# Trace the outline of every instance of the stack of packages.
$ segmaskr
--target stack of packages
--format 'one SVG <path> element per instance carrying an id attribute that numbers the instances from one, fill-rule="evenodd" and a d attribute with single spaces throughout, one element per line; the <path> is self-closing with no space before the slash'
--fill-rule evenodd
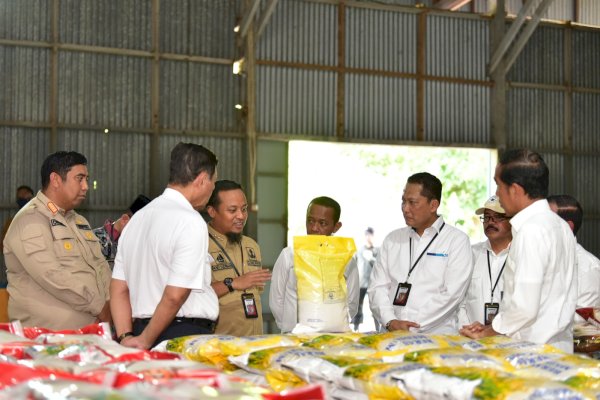
<path id="1" fill-rule="evenodd" d="M 324 399 L 323 389 L 318 386 L 308 386 L 292 392 L 278 393 L 266 387 L 257 385 L 232 374 L 225 374 L 214 367 L 194 361 L 186 360 L 179 354 L 135 349 L 122 346 L 112 340 L 109 326 L 103 323 L 91 325 L 75 331 L 52 331 L 41 328 L 24 328 L 17 322 L 0 324 L 0 399 L 30 398 L 41 399 L 104 399 L 205 399 L 209 398 L 251 400 L 265 400 Z"/>
<path id="2" fill-rule="evenodd" d="M 330 398 L 343 399 L 594 399 L 600 398 L 600 361 L 584 356 L 565 354 L 550 346 L 514 340 L 501 336 L 482 339 L 477 341 L 458 336 L 416 334 L 408 332 L 390 332 L 370 335 L 356 333 L 277 335 L 254 337 L 189 336 L 168 341 L 167 350 L 183 354 L 186 358 L 216 367 L 270 386 L 277 391 L 313 384 L 322 384 Z"/>

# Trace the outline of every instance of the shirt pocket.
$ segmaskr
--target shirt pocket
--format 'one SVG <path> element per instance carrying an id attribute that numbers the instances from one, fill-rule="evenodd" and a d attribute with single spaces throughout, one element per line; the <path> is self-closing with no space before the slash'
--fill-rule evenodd
<path id="1" fill-rule="evenodd" d="M 43 236 L 42 229 L 37 225 L 28 225 L 23 228 L 21 235 L 21 239 L 23 244 L 23 249 L 26 255 L 30 255 L 37 252 L 42 251 L 46 249 L 46 242 Z"/>
<path id="2" fill-rule="evenodd" d="M 103 248 L 98 237 L 97 237 L 93 231 L 88 230 L 84 232 L 81 232 L 85 238 L 85 242 L 88 247 L 95 258 L 105 260 L 106 256 L 103 253 Z M 116 244 L 111 244 L 116 247 Z M 116 254 L 116 248 L 114 251 Z"/>
<path id="3" fill-rule="evenodd" d="M 75 234 L 65 227 L 59 226 L 53 226 L 52 229 L 52 234 L 54 238 L 54 250 L 58 258 L 63 258 L 80 257 L 80 252 L 77 246 L 77 239 L 75 238 Z"/>

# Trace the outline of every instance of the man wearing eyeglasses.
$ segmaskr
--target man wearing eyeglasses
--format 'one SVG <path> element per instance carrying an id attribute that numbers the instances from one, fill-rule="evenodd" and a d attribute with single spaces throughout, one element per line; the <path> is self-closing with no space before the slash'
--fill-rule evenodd
<path id="1" fill-rule="evenodd" d="M 512 240 L 511 225 L 505 211 L 500 205 L 498 197 L 494 195 L 489 198 L 481 208 L 477 209 L 475 213 L 480 216 L 487 240 L 476 244 L 472 246 L 474 265 L 473 273 L 467 294 L 459 310 L 459 326 L 469 325 L 477 321 L 481 322 L 485 325 L 490 325 L 499 310 L 499 306 L 503 296 L 504 285 L 503 274 L 508 254 L 509 247 Z"/>

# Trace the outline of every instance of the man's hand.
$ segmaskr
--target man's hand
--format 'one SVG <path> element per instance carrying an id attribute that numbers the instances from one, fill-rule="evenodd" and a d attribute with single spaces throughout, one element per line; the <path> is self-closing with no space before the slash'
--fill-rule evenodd
<path id="1" fill-rule="evenodd" d="M 463 326 L 463 328 L 459 330 L 459 333 L 464 336 L 474 339 L 478 339 L 480 338 L 499 335 L 499 333 L 493 330 L 492 325 L 484 325 L 479 322 L 475 322 L 474 324 L 468 325 Z"/>
<path id="2" fill-rule="evenodd" d="M 419 324 L 415 322 L 402 320 L 392 320 L 389 324 L 387 328 L 390 331 L 403 330 L 408 331 L 412 327 L 416 328 L 420 328 Z"/>
<path id="3" fill-rule="evenodd" d="M 261 269 L 248 272 L 244 274 L 239 277 L 234 278 L 232 284 L 233 288 L 237 290 L 244 290 L 256 287 L 260 289 L 264 288 L 265 282 L 271 280 L 271 272 L 267 269 Z"/>
<path id="4" fill-rule="evenodd" d="M 148 343 L 144 338 L 142 333 L 141 335 L 137 336 L 127 336 L 119 343 L 124 346 L 145 350 L 151 349 L 150 348 L 152 344 L 153 343 Z"/>

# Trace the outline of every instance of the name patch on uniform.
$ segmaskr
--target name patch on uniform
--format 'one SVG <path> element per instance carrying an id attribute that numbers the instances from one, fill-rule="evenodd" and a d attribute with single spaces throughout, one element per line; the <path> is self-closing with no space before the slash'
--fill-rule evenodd
<path id="1" fill-rule="evenodd" d="M 259 267 L 263 266 L 262 265 L 260 261 L 254 260 L 248 260 L 247 263 L 248 266 Z"/>
<path id="2" fill-rule="evenodd" d="M 253 248 L 249 247 L 246 248 L 248 256 L 252 259 L 256 259 L 256 254 Z"/>
<path id="3" fill-rule="evenodd" d="M 221 263 L 220 263 L 212 266 L 211 267 L 213 271 L 217 271 L 229 269 L 233 269 L 232 268 L 229 264 Z"/>
<path id="4" fill-rule="evenodd" d="M 91 230 L 91 227 L 89 225 L 81 224 L 76 224 L 77 228 L 81 229 L 82 230 Z"/>
<path id="5" fill-rule="evenodd" d="M 64 224 L 59 221 L 55 219 L 52 219 L 50 220 L 51 226 L 60 226 L 67 227 Z"/>

